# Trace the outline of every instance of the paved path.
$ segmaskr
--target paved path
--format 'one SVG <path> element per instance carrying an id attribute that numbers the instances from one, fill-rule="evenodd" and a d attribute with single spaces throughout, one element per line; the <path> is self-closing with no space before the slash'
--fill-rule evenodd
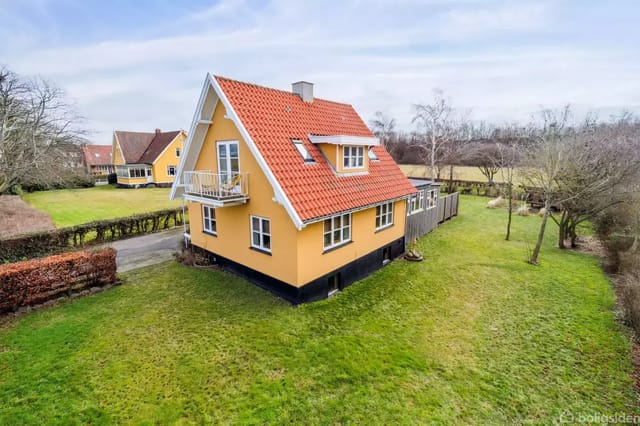
<path id="1" fill-rule="evenodd" d="M 124 272 L 173 259 L 174 253 L 178 251 L 183 237 L 183 229 L 181 226 L 175 229 L 113 242 L 109 246 L 114 247 L 117 251 L 117 256 L 116 261 L 119 272 Z"/>

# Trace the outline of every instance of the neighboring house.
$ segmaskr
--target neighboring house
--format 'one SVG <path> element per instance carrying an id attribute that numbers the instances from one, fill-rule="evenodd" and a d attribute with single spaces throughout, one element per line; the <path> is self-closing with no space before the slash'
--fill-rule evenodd
<path id="1" fill-rule="evenodd" d="M 96 177 L 96 183 L 101 182 L 106 182 L 109 174 L 113 173 L 112 146 L 106 145 L 82 145 L 83 163 L 88 173 Z"/>
<path id="2" fill-rule="evenodd" d="M 156 186 L 170 186 L 174 181 L 186 137 L 184 130 L 164 132 L 157 128 L 154 132 L 147 133 L 143 132 L 113 131 L 112 155 L 118 186 L 127 187 Z"/>
<path id="3" fill-rule="evenodd" d="M 378 269 L 404 252 L 406 199 L 417 191 L 350 105 L 314 98 L 312 83 L 303 82 L 293 83 L 293 93 L 207 75 L 171 194 L 172 199 L 182 196 L 188 204 L 191 243 L 206 252 L 212 261 L 295 303 L 307 302 L 324 298 Z"/>
<path id="4" fill-rule="evenodd" d="M 80 145 L 72 143 L 66 143 L 64 142 L 57 145 L 53 148 L 53 155 L 57 156 L 59 164 L 65 169 L 77 171 L 83 167 L 82 160 L 83 162 L 82 154 L 82 150 Z"/>

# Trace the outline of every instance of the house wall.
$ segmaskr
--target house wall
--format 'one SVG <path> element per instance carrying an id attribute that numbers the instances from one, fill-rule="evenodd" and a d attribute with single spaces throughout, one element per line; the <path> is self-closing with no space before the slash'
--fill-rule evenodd
<path id="1" fill-rule="evenodd" d="M 114 133 L 112 144 L 112 157 L 113 165 L 124 165 L 125 163 L 123 156 L 119 148 L 116 138 L 115 134 Z"/>
<path id="2" fill-rule="evenodd" d="M 216 208 L 216 236 L 203 232 L 202 213 L 202 203 L 189 201 L 190 232 L 192 244 L 211 253 L 219 263 L 254 280 L 295 302 L 314 300 L 327 294 L 326 275 L 339 270 L 344 271 L 345 286 L 382 266 L 382 247 L 393 244 L 395 257 L 404 249 L 403 243 L 406 214 L 405 200 L 394 202 L 394 226 L 375 232 L 375 207 L 352 213 L 352 241 L 340 247 L 325 251 L 323 244 L 323 222 L 311 224 L 299 231 L 294 226 L 284 207 L 273 201 L 274 191 L 250 150 L 231 120 L 225 119 L 226 112 L 222 103 L 218 103 L 195 166 L 195 171 L 209 171 L 218 172 L 216 142 L 235 140 L 239 141 L 239 157 L 240 173 L 249 173 L 249 199 L 246 204 Z M 269 218 L 271 226 L 271 254 L 266 254 L 251 248 L 251 236 L 250 219 L 251 215 Z M 338 149 L 327 146 L 328 153 L 333 148 L 333 159 Z"/>
<path id="3" fill-rule="evenodd" d="M 296 284 L 297 274 L 297 231 L 285 210 L 282 206 L 273 201 L 274 192 L 257 162 L 232 121 L 224 118 L 226 112 L 222 103 L 218 103 L 213 115 L 213 119 L 196 164 L 195 170 L 205 170 L 218 171 L 216 141 L 239 140 L 239 161 L 241 173 L 249 172 L 249 200 L 247 204 L 216 209 L 217 229 L 217 237 L 202 233 L 202 208 L 200 203 L 188 203 L 192 244 L 215 253 L 292 285 Z M 270 255 L 251 249 L 250 215 L 263 217 L 270 219 L 272 239 Z"/>
<path id="4" fill-rule="evenodd" d="M 376 232 L 375 225 L 376 208 L 375 207 L 352 214 L 351 242 L 337 248 L 331 249 L 325 252 L 323 245 L 324 222 L 320 222 L 309 225 L 299 232 L 297 246 L 299 263 L 297 281 L 297 285 L 302 285 L 329 273 L 347 264 L 380 248 L 393 241 L 403 237 L 405 228 L 406 210 L 406 204 L 404 200 L 394 202 L 394 211 L 393 226 L 381 230 Z"/>
<path id="5" fill-rule="evenodd" d="M 155 161 L 152 165 L 152 174 L 154 183 L 173 183 L 175 176 L 169 176 L 167 173 L 167 167 L 171 165 L 175 166 L 177 170 L 180 158 L 176 156 L 175 148 L 180 147 L 182 152 L 184 151 L 184 143 L 186 139 L 184 132 L 181 132 L 168 146 Z"/>

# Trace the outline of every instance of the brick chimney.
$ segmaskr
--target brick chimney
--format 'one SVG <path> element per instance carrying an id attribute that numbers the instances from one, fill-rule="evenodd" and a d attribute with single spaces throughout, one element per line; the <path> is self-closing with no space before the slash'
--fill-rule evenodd
<path id="1" fill-rule="evenodd" d="M 157 135 L 161 133 L 161 129 L 160 128 L 156 128 L 155 130 L 155 134 Z"/>
<path id="2" fill-rule="evenodd" d="M 313 92 L 313 84 L 305 81 L 299 81 L 292 84 L 292 92 L 298 95 L 305 102 L 312 103 L 314 99 Z"/>

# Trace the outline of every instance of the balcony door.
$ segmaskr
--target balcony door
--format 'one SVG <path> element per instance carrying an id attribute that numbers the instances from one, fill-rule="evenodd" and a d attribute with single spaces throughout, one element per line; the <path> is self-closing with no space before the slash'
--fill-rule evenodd
<path id="1" fill-rule="evenodd" d="M 218 151 L 218 169 L 220 189 L 221 192 L 240 192 L 239 159 L 239 147 L 237 141 L 224 141 L 217 143 Z"/>

